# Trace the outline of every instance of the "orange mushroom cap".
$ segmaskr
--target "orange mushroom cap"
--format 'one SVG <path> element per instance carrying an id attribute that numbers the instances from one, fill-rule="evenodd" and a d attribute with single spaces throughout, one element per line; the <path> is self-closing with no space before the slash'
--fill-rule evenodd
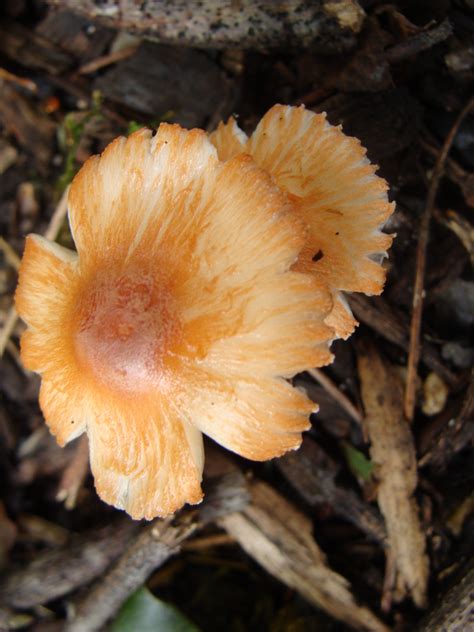
<path id="1" fill-rule="evenodd" d="M 377 167 L 370 163 L 359 140 L 345 135 L 340 128 L 328 124 L 325 114 L 316 114 L 301 107 L 275 105 L 264 115 L 251 137 L 247 138 L 232 117 L 209 136 L 223 161 L 246 152 L 272 176 L 280 188 L 287 193 L 294 205 L 295 212 L 299 214 L 309 228 L 307 240 L 294 269 L 311 272 L 324 281 L 333 294 L 334 306 L 325 323 L 334 328 L 337 336 L 347 339 L 357 324 L 341 292 L 362 292 L 370 295 L 382 293 L 386 273 L 380 263 L 391 244 L 392 237 L 381 232 L 382 227 L 395 208 L 388 202 L 386 181 L 375 175 Z"/>
<path id="2" fill-rule="evenodd" d="M 331 361 L 328 344 L 333 332 L 324 322 L 332 303 L 329 293 L 313 276 L 291 270 L 306 239 L 303 223 L 290 211 L 287 198 L 249 156 L 242 155 L 223 163 L 204 132 L 162 124 L 154 137 L 148 129 L 114 140 L 100 157 L 90 158 L 72 182 L 69 198 L 69 219 L 77 250 L 77 254 L 34 234 L 27 238 L 16 297 L 17 310 L 28 326 L 20 342 L 24 365 L 42 375 L 40 404 L 49 428 L 61 445 L 88 431 L 91 465 L 99 497 L 136 518 L 166 516 L 187 503 L 200 502 L 203 461 L 202 433 L 249 459 L 264 460 L 297 448 L 315 405 L 284 379 L 302 370 Z"/>

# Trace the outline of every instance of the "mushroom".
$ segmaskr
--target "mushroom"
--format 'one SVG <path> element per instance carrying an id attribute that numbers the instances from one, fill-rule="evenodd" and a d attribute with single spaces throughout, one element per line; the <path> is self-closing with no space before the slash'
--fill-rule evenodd
<path id="1" fill-rule="evenodd" d="M 307 368 L 331 362 L 329 343 L 334 334 L 324 321 L 332 306 L 330 293 L 314 276 L 291 269 L 306 241 L 305 228 L 269 175 L 244 154 L 222 163 L 205 133 L 162 123 L 155 136 L 147 129 L 113 141 L 100 157 L 90 157 L 73 181 L 69 196 L 69 220 L 77 254 L 34 234 L 27 237 L 16 296 L 16 308 L 28 326 L 20 341 L 23 364 L 41 375 L 40 404 L 45 420 L 61 446 L 87 431 L 91 466 L 98 494 L 104 501 L 128 512 L 135 519 L 169 515 L 186 503 L 198 503 L 202 500 L 203 433 L 247 459 L 266 460 L 298 447 L 315 404 L 285 379 Z"/>
<path id="2" fill-rule="evenodd" d="M 392 242 L 392 237 L 380 231 L 394 209 L 387 196 L 387 182 L 374 174 L 378 168 L 369 162 L 359 140 L 345 135 L 341 128 L 328 124 L 325 114 L 316 114 L 301 107 L 275 105 L 263 117 L 249 139 L 232 117 L 209 136 L 223 161 L 243 153 L 251 155 L 260 167 L 265 169 L 291 200 L 295 211 L 309 228 L 307 241 L 294 269 L 310 272 L 324 281 L 332 293 L 334 306 L 325 323 L 334 329 L 338 337 L 347 338 L 357 325 L 342 292 L 362 292 L 369 295 L 380 294 L 384 286 L 385 272 L 380 264 Z"/>

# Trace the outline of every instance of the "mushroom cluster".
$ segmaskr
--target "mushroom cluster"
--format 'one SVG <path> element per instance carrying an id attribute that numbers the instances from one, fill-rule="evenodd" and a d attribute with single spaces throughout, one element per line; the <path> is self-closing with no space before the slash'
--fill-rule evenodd
<path id="1" fill-rule="evenodd" d="M 202 499 L 203 433 L 225 447 L 251 460 L 267 460 L 299 447 L 315 404 L 287 381 L 296 373 L 331 362 L 330 342 L 336 337 L 347 337 L 356 325 L 341 291 L 381 292 L 385 276 L 380 261 L 392 239 L 379 230 L 393 209 L 387 198 L 387 184 L 377 176 L 359 143 L 328 124 L 324 116 L 288 106 L 275 106 L 264 116 L 251 138 L 247 138 L 232 118 L 208 137 L 202 130 L 187 131 L 176 125 L 161 124 L 155 135 L 144 129 L 110 144 L 101 156 L 90 158 L 75 177 L 69 193 L 69 221 L 77 252 L 73 252 L 34 234 L 27 237 L 16 296 L 17 310 L 28 326 L 20 341 L 23 364 L 41 375 L 40 406 L 50 429 L 61 446 L 87 431 L 91 467 L 99 497 L 137 519 L 169 515 L 187 503 L 198 503 Z"/>

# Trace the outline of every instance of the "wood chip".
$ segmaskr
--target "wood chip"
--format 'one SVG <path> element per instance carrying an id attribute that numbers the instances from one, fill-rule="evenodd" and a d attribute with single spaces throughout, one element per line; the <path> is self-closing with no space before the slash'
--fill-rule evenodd
<path id="1" fill-rule="evenodd" d="M 422 607 L 426 605 L 429 562 L 426 552 L 425 536 L 421 527 L 418 508 L 414 495 L 417 484 L 417 468 L 414 442 L 410 427 L 403 417 L 403 389 L 395 371 L 380 355 L 373 344 L 359 340 L 357 344 L 359 377 L 366 416 L 364 421 L 371 444 L 370 453 L 376 468 L 376 473 L 379 483 L 377 493 L 378 504 L 385 518 L 388 536 L 388 554 L 387 567 L 393 568 L 393 582 L 386 586 L 397 602 L 409 594 L 417 606 Z M 389 603 L 385 594 L 385 605 Z"/>
<path id="2" fill-rule="evenodd" d="M 368 609 L 357 604 L 350 590 L 347 580 L 327 566 L 324 555 L 312 537 L 312 526 L 310 520 L 303 515 L 266 483 L 256 482 L 251 487 L 252 501 L 243 511 L 225 516 L 219 520 L 219 524 L 232 536 L 237 540 L 244 550 L 271 574 L 291 588 L 296 590 L 312 604 L 324 610 L 337 619 L 359 630 L 369 630 L 373 632 L 387 632 L 388 628 Z"/>

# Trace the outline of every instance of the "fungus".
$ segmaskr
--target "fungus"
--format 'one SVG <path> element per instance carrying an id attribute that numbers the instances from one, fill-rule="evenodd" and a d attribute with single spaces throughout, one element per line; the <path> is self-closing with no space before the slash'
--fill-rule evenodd
<path id="1" fill-rule="evenodd" d="M 248 459 L 266 460 L 298 447 L 315 405 L 285 379 L 304 369 L 331 361 L 328 345 L 333 333 L 324 322 L 333 302 L 326 288 L 314 276 L 291 270 L 306 240 L 304 225 L 290 209 L 287 198 L 249 156 L 241 155 L 222 163 L 204 132 L 162 124 L 154 137 L 149 129 L 113 141 L 100 156 L 89 159 L 74 179 L 69 193 L 69 220 L 77 254 L 39 236 L 28 236 L 16 294 L 16 309 L 28 325 L 20 343 L 25 366 L 41 375 L 40 404 L 47 424 L 61 446 L 86 431 L 89 439 L 91 467 L 99 497 L 138 519 L 169 515 L 186 503 L 198 503 L 202 499 L 201 480 L 203 461 L 202 433 Z"/>
<path id="2" fill-rule="evenodd" d="M 310 272 L 325 282 L 333 296 L 333 308 L 325 322 L 334 329 L 338 337 L 347 338 L 357 325 L 342 292 L 362 292 L 369 295 L 381 294 L 386 275 L 380 263 L 391 244 L 392 237 L 381 232 L 381 228 L 394 209 L 394 205 L 388 202 L 386 181 L 375 175 L 377 168 L 367 159 L 365 150 L 358 139 L 346 136 L 340 128 L 328 124 L 325 114 L 316 114 L 301 107 L 275 105 L 263 117 L 249 139 L 232 117 L 209 136 L 223 161 L 242 153 L 250 154 L 259 165 L 272 175 L 276 183 L 291 199 L 295 211 L 309 227 L 308 238 L 294 269 Z"/>

